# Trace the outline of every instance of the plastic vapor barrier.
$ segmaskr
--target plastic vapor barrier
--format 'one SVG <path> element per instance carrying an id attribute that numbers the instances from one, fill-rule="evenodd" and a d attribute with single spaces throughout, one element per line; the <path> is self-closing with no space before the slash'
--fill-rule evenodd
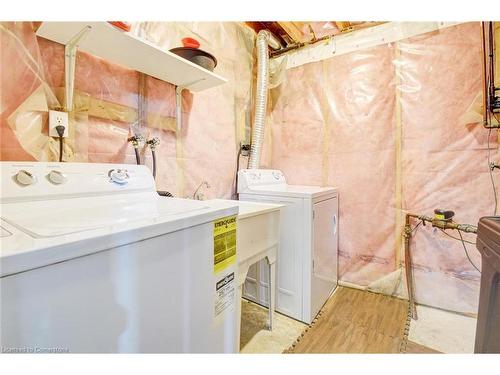
<path id="1" fill-rule="evenodd" d="M 151 77 L 140 80 L 141 74 L 80 51 L 76 59 L 74 109 L 70 114 L 69 137 L 65 139 L 64 161 L 114 163 L 135 163 L 134 149 L 127 139 L 134 134 L 142 134 L 145 138 L 160 137 L 160 145 L 156 150 L 158 159 L 157 190 L 167 190 L 178 196 L 191 196 L 202 181 L 207 181 L 211 187 L 202 193 L 207 197 L 230 197 L 234 190 L 236 147 L 248 132 L 245 113 L 251 110 L 251 90 L 255 33 L 248 28 L 237 23 L 134 23 L 131 31 L 167 50 L 182 45 L 181 38 L 194 36 L 201 44 L 201 48 L 213 54 L 219 60 L 215 72 L 229 80 L 227 84 L 192 95 L 187 89 L 183 91 L 182 110 L 184 114 L 181 133 L 176 133 L 175 86 Z M 58 140 L 48 136 L 48 110 L 62 108 L 64 97 L 64 46 L 35 35 L 36 24 L 29 22 L 5 22 L 0 24 L 1 50 L 1 160 L 59 160 Z M 141 146 L 140 152 L 143 163 L 151 167 L 151 151 Z M 138 107 L 143 92 L 142 109 Z M 142 119 L 139 115 L 141 110 L 146 112 Z"/>
<path id="2" fill-rule="evenodd" d="M 494 197 L 487 164 L 487 148 L 488 132 L 480 122 L 467 122 L 469 118 L 483 120 L 472 110 L 482 91 L 481 43 L 479 22 L 455 26 L 392 43 L 352 52 L 287 70 L 283 84 L 271 91 L 270 129 L 265 136 L 263 166 L 283 170 L 290 184 L 312 184 L 338 186 L 340 196 L 340 275 L 343 282 L 392 295 L 407 296 L 402 267 L 402 233 L 405 212 L 432 215 L 435 208 L 453 209 L 456 213 L 455 221 L 477 225 L 480 216 L 493 214 Z M 480 274 L 468 262 L 461 243 L 434 228 L 421 226 L 415 230 L 412 242 L 412 258 L 417 302 L 445 309 L 468 313 L 477 313 Z M 492 131 L 490 142 L 492 160 L 499 160 L 497 136 Z M 480 266 L 480 257 L 474 245 L 466 245 L 474 263 Z M 465 239 L 475 242 L 475 235 L 464 235 Z M 447 232 L 457 238 L 457 232 Z"/>
<path id="3" fill-rule="evenodd" d="M 356 50 L 286 70 L 286 58 L 271 59 L 271 79 L 260 168 L 282 169 L 290 184 L 337 186 L 340 194 L 340 276 L 343 283 L 402 297 L 406 296 L 403 263 L 402 232 L 405 212 L 432 215 L 434 208 L 454 209 L 456 222 L 476 224 L 480 217 L 493 214 L 493 193 L 488 168 L 488 131 L 481 125 L 482 76 L 480 23 L 468 23 L 449 27 L 389 43 Z M 214 55 L 218 62 L 215 72 L 228 80 L 226 84 L 194 94 L 183 91 L 181 132 L 176 132 L 176 98 L 174 86 L 82 52 L 77 53 L 74 108 L 70 115 L 69 137 L 65 139 L 64 161 L 135 163 L 134 149 L 127 139 L 134 134 L 159 137 L 157 179 L 157 190 L 167 190 L 181 197 L 190 197 L 204 180 L 211 188 L 202 187 L 206 198 L 229 198 L 233 194 L 237 151 L 240 140 L 249 140 L 253 97 L 255 32 L 240 23 L 179 23 L 145 22 L 132 24 L 133 33 L 167 50 L 181 45 L 181 38 L 192 37 L 201 43 L 200 48 Z M 0 160 L 58 160 L 58 140 L 48 136 L 48 110 L 62 107 L 64 96 L 64 46 L 35 36 L 36 24 L 25 22 L 0 22 L 1 68 L 1 141 Z M 416 298 L 418 303 L 465 313 L 477 313 L 480 275 L 468 262 L 461 243 L 436 229 L 420 225 L 414 232 L 411 245 Z M 500 160 L 497 132 L 493 131 L 489 139 L 492 162 Z M 474 263 L 480 265 L 480 256 L 474 245 L 466 244 Z M 151 166 L 151 152 L 141 146 L 140 152 L 144 163 Z M 475 235 L 463 235 L 466 240 L 475 242 Z M 240 167 L 245 167 L 246 158 L 242 157 Z"/>

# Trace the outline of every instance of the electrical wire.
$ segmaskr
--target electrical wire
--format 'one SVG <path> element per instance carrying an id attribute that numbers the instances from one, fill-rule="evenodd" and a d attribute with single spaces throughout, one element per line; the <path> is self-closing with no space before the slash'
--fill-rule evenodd
<path id="1" fill-rule="evenodd" d="M 464 249 L 464 251 L 466 255 L 468 260 L 473 267 L 480 273 L 482 273 L 481 272 L 477 266 L 473 263 L 469 255 L 466 247 L 465 242 L 463 238 L 460 230 L 457 230 L 459 234 L 460 238 L 460 240 Z"/>
<path id="2" fill-rule="evenodd" d="M 62 162 L 63 160 L 63 148 L 64 140 L 63 140 L 65 128 L 63 125 L 59 125 L 55 127 L 59 140 L 59 162 Z"/>
<path id="3" fill-rule="evenodd" d="M 64 138 L 61 136 L 59 136 L 59 162 L 62 162 L 63 160 L 63 150 Z"/>
<path id="4" fill-rule="evenodd" d="M 240 144 L 237 155 L 235 178 L 235 191 L 233 197 L 235 197 L 238 201 L 239 196 L 237 191 L 238 187 L 238 175 L 240 164 L 240 157 L 242 148 Z"/>
<path id="5" fill-rule="evenodd" d="M 447 232 L 440 228 L 438 228 L 442 233 L 451 238 L 456 240 L 461 241 L 461 239 L 453 236 L 447 233 Z M 476 243 L 471 241 L 465 240 L 463 240 L 464 242 L 469 244 L 476 245 Z"/>
<path id="6" fill-rule="evenodd" d="M 456 229 L 458 231 L 460 238 L 455 237 L 447 233 L 442 229 L 438 228 L 439 230 L 449 237 L 453 239 L 461 242 L 464 249 L 464 251 L 468 260 L 473 267 L 480 273 L 482 273 L 481 272 L 477 266 L 473 263 L 468 253 L 465 243 L 467 243 L 475 245 L 473 242 L 465 240 L 464 239 L 460 230 Z M 420 222 L 411 229 L 411 233 L 413 234 L 413 232 L 425 221 L 421 220 Z"/>
<path id="7" fill-rule="evenodd" d="M 411 230 L 412 235 L 416 229 L 424 222 L 422 221 L 419 222 L 419 223 L 414 226 L 415 227 L 411 229 Z"/>
<path id="8" fill-rule="evenodd" d="M 495 216 L 497 211 L 498 204 L 498 200 L 496 192 L 496 187 L 495 182 L 493 176 L 493 171 L 491 167 L 491 154 L 490 141 L 492 129 L 490 127 L 488 134 L 487 149 L 488 147 L 488 168 L 494 196 L 494 209 L 493 216 Z"/>

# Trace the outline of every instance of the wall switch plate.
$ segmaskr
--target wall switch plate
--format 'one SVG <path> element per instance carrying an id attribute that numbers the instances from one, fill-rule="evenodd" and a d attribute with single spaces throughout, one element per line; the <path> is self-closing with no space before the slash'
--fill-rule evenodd
<path id="1" fill-rule="evenodd" d="M 69 132 L 68 131 L 69 128 L 68 113 L 66 112 L 51 110 L 49 110 L 49 136 L 54 137 L 59 137 L 59 134 L 57 132 L 56 127 L 60 125 L 64 126 L 65 128 L 64 132 L 63 137 L 67 137 Z"/>

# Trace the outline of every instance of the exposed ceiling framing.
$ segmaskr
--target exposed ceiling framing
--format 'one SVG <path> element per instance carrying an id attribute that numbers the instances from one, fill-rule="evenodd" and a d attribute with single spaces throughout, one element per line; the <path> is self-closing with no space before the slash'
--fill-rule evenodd
<path id="1" fill-rule="evenodd" d="M 260 30 L 265 29 L 274 34 L 280 41 L 284 47 L 314 42 L 319 39 L 323 39 L 326 37 L 351 32 L 360 29 L 379 25 L 384 22 L 360 22 L 338 21 L 306 22 L 301 22 L 291 21 L 287 22 L 281 21 L 264 21 L 260 22 L 247 22 L 248 25 L 258 33 Z"/>

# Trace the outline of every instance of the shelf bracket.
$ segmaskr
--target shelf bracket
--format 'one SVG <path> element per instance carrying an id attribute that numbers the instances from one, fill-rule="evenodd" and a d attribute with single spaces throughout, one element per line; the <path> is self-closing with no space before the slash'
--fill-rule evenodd
<path id="1" fill-rule="evenodd" d="M 176 86 L 176 134 L 180 134 L 182 127 L 182 91 L 187 88 L 184 86 Z"/>
<path id="2" fill-rule="evenodd" d="M 75 76 L 76 59 L 76 55 L 79 43 L 84 37 L 88 34 L 92 27 L 88 25 L 70 39 L 68 43 L 65 46 L 65 111 L 69 112 L 73 110 L 74 80 Z"/>

